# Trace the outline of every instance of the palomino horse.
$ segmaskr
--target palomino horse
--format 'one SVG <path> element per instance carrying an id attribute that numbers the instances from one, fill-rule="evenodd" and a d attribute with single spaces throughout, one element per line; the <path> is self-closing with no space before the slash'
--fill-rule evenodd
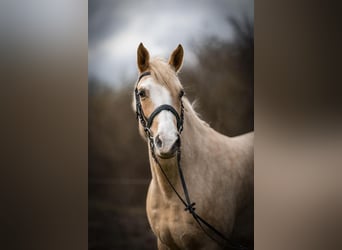
<path id="1" fill-rule="evenodd" d="M 177 75 L 182 65 L 184 51 L 180 44 L 172 54 L 168 62 L 158 58 L 150 60 L 149 51 L 140 43 L 137 53 L 137 60 L 140 76 L 136 85 L 135 94 L 133 105 L 139 120 L 139 130 L 141 134 L 148 142 L 150 166 L 152 174 L 152 179 L 149 186 L 146 204 L 148 219 L 153 232 L 157 238 L 158 249 L 248 249 L 253 248 L 253 174 L 254 170 L 253 157 L 253 146 L 254 132 L 234 137 L 227 137 L 213 130 L 209 125 L 199 118 L 187 98 L 183 96 L 183 89 Z M 194 205 L 186 205 L 177 195 L 186 196 L 187 192 L 195 203 L 196 213 L 230 241 L 228 244 L 207 226 L 197 220 L 193 214 L 185 211 L 184 204 L 190 212 L 194 212 Z M 183 180 L 185 181 L 188 190 L 184 190 Z M 181 171 L 177 168 L 181 165 Z"/>

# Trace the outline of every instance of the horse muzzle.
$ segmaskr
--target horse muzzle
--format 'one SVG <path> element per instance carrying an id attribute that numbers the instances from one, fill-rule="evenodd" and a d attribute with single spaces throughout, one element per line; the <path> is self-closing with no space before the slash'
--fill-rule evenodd
<path id="1" fill-rule="evenodd" d="M 154 142 L 157 156 L 163 159 L 167 159 L 171 158 L 175 156 L 180 145 L 180 140 L 178 135 L 174 138 L 169 138 L 165 136 L 159 134 L 155 137 Z"/>

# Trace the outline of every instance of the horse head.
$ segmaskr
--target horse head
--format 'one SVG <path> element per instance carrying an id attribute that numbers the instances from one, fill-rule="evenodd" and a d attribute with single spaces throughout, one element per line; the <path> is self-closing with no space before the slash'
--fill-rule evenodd
<path id="1" fill-rule="evenodd" d="M 140 75 L 135 88 L 135 92 L 133 106 L 140 120 L 139 129 L 142 136 L 150 140 L 151 145 L 154 149 L 157 156 L 164 159 L 175 157 L 179 144 L 179 139 L 183 124 L 183 111 L 182 98 L 184 91 L 177 75 L 182 66 L 184 50 L 180 44 L 173 52 L 167 62 L 159 58 L 151 59 L 148 51 L 141 42 L 138 48 L 137 53 L 137 63 Z"/>

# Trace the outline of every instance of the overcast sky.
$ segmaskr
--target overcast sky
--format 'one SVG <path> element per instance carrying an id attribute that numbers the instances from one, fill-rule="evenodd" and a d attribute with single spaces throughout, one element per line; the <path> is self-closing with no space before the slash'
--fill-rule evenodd
<path id="1" fill-rule="evenodd" d="M 211 0 L 172 1 L 160 0 L 128 0 L 124 1 L 94 0 L 89 0 L 89 31 L 88 58 L 89 78 L 94 78 L 113 87 L 118 87 L 126 79 L 135 79 L 137 75 L 136 58 L 136 51 L 139 43 L 143 42 L 145 46 L 150 52 L 151 56 L 161 56 L 168 58 L 173 49 L 181 42 L 185 51 L 185 59 L 184 64 L 191 66 L 196 64 L 196 57 L 194 51 L 194 45 L 198 44 L 206 38 L 214 36 L 222 40 L 233 40 L 234 32 L 227 21 L 227 17 L 245 15 L 254 18 L 254 2 L 250 0 Z"/>

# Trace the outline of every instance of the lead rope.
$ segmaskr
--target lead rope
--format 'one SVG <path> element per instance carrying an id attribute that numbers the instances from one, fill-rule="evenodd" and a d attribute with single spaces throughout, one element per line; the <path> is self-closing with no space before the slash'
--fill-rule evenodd
<path id="1" fill-rule="evenodd" d="M 199 226 L 202 230 L 207 236 L 218 244 L 223 247 L 227 247 L 235 249 L 246 250 L 247 248 L 239 244 L 232 243 L 228 238 L 226 238 L 223 234 L 202 218 L 195 212 L 195 202 L 191 202 L 189 194 L 183 173 L 180 162 L 181 160 L 181 150 L 180 152 L 181 142 L 179 135 L 178 141 L 177 160 L 177 167 L 183 190 L 185 197 L 185 201 L 182 197 L 171 182 L 158 160 L 155 154 L 154 148 L 153 137 L 151 134 L 151 131 L 146 122 L 146 118 L 142 110 L 137 88 L 135 90 L 136 106 L 136 110 L 137 118 L 140 122 L 144 129 L 146 135 L 149 141 L 150 150 L 152 157 L 159 167 L 161 171 L 168 183 L 179 199 L 183 204 L 186 208 L 184 210 L 189 212 L 193 217 Z M 181 99 L 181 109 L 180 122 L 177 120 L 180 124 L 179 130 L 179 134 L 183 131 L 184 113 L 184 105 Z M 216 239 L 206 231 L 201 223 L 202 223 L 225 241 L 226 245 Z M 138 83 L 142 77 L 151 73 L 145 72 L 138 78 Z"/>

